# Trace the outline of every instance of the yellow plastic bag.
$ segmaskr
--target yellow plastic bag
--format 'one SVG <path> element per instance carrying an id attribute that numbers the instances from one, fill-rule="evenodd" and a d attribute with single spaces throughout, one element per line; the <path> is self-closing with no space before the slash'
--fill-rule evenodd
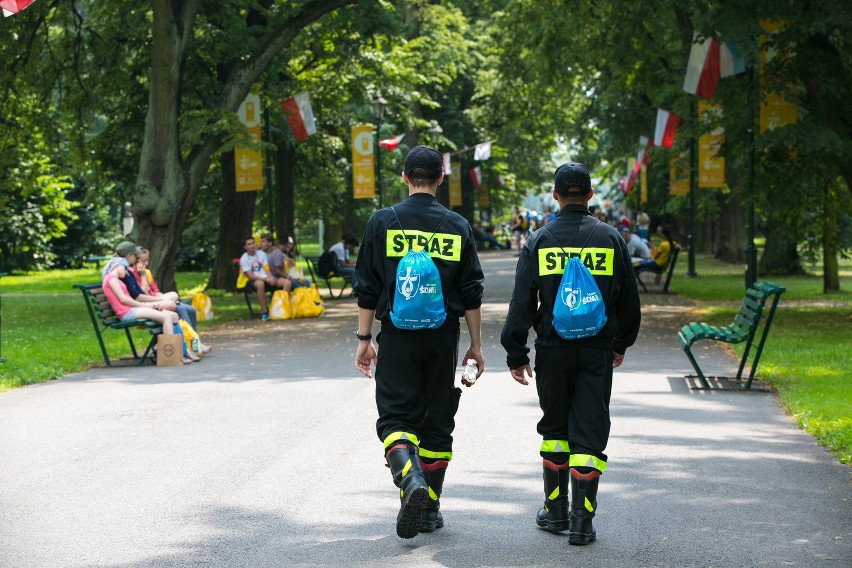
<path id="1" fill-rule="evenodd" d="M 295 289 L 291 294 L 291 303 L 293 307 L 293 317 L 298 318 L 308 318 L 317 317 L 322 314 L 324 310 L 323 306 L 315 304 L 313 300 L 312 295 L 309 289 L 305 287 L 301 287 Z"/>
<path id="2" fill-rule="evenodd" d="M 286 320 L 294 317 L 293 308 L 289 294 L 283 290 L 276 290 L 273 294 L 269 315 L 271 320 Z"/>
<path id="3" fill-rule="evenodd" d="M 196 293 L 193 297 L 191 303 L 192 307 L 196 310 L 197 317 L 197 321 L 212 321 L 214 318 L 213 306 L 212 301 L 209 296 L 203 293 Z"/>
<path id="4" fill-rule="evenodd" d="M 240 290 L 246 286 L 248 282 L 248 278 L 246 277 L 244 272 L 241 271 L 238 275 L 235 286 L 236 290 Z"/>
<path id="5" fill-rule="evenodd" d="M 199 336 L 187 321 L 180 319 L 178 323 L 182 332 L 184 343 L 188 351 L 200 356 L 200 341 Z"/>

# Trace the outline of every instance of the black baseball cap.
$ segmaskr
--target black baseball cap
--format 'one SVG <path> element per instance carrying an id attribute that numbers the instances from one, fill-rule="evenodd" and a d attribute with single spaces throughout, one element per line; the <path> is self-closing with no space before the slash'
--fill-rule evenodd
<path id="1" fill-rule="evenodd" d="M 554 188 L 560 195 L 586 195 L 591 189 L 591 183 L 589 171 L 582 163 L 568 162 L 559 166 L 555 172 L 554 183 Z M 570 186 L 577 186 L 581 188 L 581 192 L 575 191 L 567 191 Z"/>
<path id="2" fill-rule="evenodd" d="M 412 170 L 419 168 L 425 170 L 428 174 L 430 179 L 438 179 L 443 172 L 443 160 L 442 156 L 436 149 L 426 146 L 419 145 L 412 148 L 407 155 L 404 164 L 404 172 L 410 179 Z"/>

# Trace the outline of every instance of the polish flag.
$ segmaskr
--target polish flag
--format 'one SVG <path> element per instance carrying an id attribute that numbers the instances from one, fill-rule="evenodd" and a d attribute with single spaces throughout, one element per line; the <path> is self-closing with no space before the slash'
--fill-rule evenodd
<path id="1" fill-rule="evenodd" d="M 475 146 L 474 153 L 474 159 L 478 161 L 483 161 L 489 159 L 491 155 L 491 141 L 482 143 Z"/>
<path id="2" fill-rule="evenodd" d="M 309 95 L 307 92 L 302 92 L 292 97 L 288 98 L 280 102 L 280 106 L 284 111 L 296 141 L 301 141 L 305 139 L 309 136 L 316 133 L 316 126 L 310 102 Z"/>
<path id="3" fill-rule="evenodd" d="M 667 148 L 672 147 L 678 125 L 680 121 L 680 117 L 672 112 L 661 109 L 658 109 L 655 134 L 654 139 L 654 145 L 658 147 Z"/>
<path id="4" fill-rule="evenodd" d="M 477 166 L 477 167 L 473 168 L 469 170 L 469 174 L 475 188 L 482 184 L 482 177 L 481 168 Z"/>
<path id="5" fill-rule="evenodd" d="M 35 0 L 0 0 L 0 8 L 2 9 L 4 17 L 8 17 L 18 13 L 30 5 Z"/>
<path id="6" fill-rule="evenodd" d="M 718 41 L 712 37 L 707 38 L 702 42 L 697 41 L 698 33 L 694 32 L 693 41 L 690 51 L 686 75 L 683 86 L 684 91 L 691 94 L 695 94 L 707 99 L 711 99 L 715 90 L 720 74 L 720 53 Z"/>
<path id="7" fill-rule="evenodd" d="M 443 154 L 443 166 L 444 174 L 448 176 L 452 174 L 451 157 L 451 153 L 447 152 Z"/>
<path id="8" fill-rule="evenodd" d="M 405 132 L 395 137 L 379 141 L 378 144 L 379 146 L 388 150 L 392 150 L 396 149 L 403 139 L 405 135 Z"/>

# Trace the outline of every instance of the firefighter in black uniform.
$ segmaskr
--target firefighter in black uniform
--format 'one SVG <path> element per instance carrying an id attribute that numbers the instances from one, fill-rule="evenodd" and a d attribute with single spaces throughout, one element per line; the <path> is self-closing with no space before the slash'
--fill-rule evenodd
<path id="1" fill-rule="evenodd" d="M 409 197 L 397 206 L 378 210 L 368 221 L 356 263 L 357 281 L 354 292 L 359 305 L 358 345 L 355 355 L 355 367 L 367 377 L 371 377 L 371 362 L 376 366 L 377 433 L 384 446 L 385 457 L 400 492 L 401 504 L 396 526 L 397 534 L 403 538 L 412 538 L 419 532 L 430 532 L 443 526 L 443 518 L 439 510 L 439 500 L 447 466 L 452 457 L 452 435 L 461 392 L 454 384 L 460 329 L 459 317 L 465 317 L 470 344 L 462 360 L 475 359 L 478 365 L 477 378 L 484 369 L 480 332 L 483 273 L 478 258 L 472 229 L 467 220 L 438 203 L 434 195 L 444 176 L 441 153 L 432 148 L 416 145 L 406 156 L 402 178 L 409 188 Z M 436 329 L 404 330 L 395 327 L 390 318 L 398 263 L 412 245 L 415 251 L 425 248 L 439 270 L 447 316 L 445 323 Z M 377 350 L 371 342 L 373 317 L 381 322 Z"/>
<path id="2" fill-rule="evenodd" d="M 569 531 L 569 544 L 585 545 L 596 539 L 592 522 L 597 506 L 596 497 L 599 478 L 604 471 L 607 459 L 604 453 L 610 430 L 609 408 L 613 369 L 622 363 L 626 349 L 636 341 L 640 324 L 640 301 L 626 244 L 616 230 L 592 216 L 587 207 L 593 192 L 588 170 L 580 163 L 564 163 L 556 170 L 553 197 L 559 202 L 560 210 L 551 222 L 528 238 L 518 262 L 514 290 L 500 340 L 507 352 L 507 364 L 514 379 L 525 386 L 532 374 L 529 363 L 528 330 L 534 325 L 536 333 L 535 380 L 543 416 L 536 427 L 543 440 L 539 451 L 543 461 L 545 500 L 535 519 L 538 527 L 553 532 Z M 567 341 L 561 338 L 552 327 L 554 301 L 561 301 L 560 283 L 569 256 L 577 256 L 589 270 L 600 290 L 606 308 L 607 322 L 596 336 Z M 569 478 L 571 495 L 569 508 Z"/>

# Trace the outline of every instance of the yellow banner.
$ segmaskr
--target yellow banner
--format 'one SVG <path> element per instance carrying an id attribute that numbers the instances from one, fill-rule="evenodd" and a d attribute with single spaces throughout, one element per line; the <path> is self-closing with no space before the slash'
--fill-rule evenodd
<path id="1" fill-rule="evenodd" d="M 488 207 L 490 203 L 490 195 L 489 188 L 487 184 L 481 184 L 476 190 L 476 198 L 477 206 L 483 208 Z"/>
<path id="2" fill-rule="evenodd" d="M 698 107 L 699 122 L 707 132 L 699 137 L 698 142 L 698 188 L 719 188 L 725 185 L 725 160 L 723 156 L 717 155 L 724 141 L 724 129 L 719 126 L 713 127 L 712 125 L 718 122 L 716 117 L 721 115 L 722 111 L 721 106 L 699 98 Z"/>
<path id="3" fill-rule="evenodd" d="M 640 204 L 647 204 L 648 190 L 647 167 L 644 163 L 640 167 Z"/>
<path id="4" fill-rule="evenodd" d="M 370 199 L 375 197 L 374 139 L 372 124 L 353 126 L 351 133 L 353 186 L 353 199 Z"/>
<path id="5" fill-rule="evenodd" d="M 449 187 L 449 208 L 460 206 L 462 205 L 461 165 L 459 162 L 451 162 L 451 172 L 448 183 Z"/>
<path id="6" fill-rule="evenodd" d="M 677 156 L 673 155 L 670 162 L 670 195 L 683 195 L 689 193 L 689 163 L 685 156 L 681 155 Z"/>
<path id="7" fill-rule="evenodd" d="M 761 96 L 760 115 L 759 119 L 760 133 L 787 125 L 796 123 L 797 117 L 797 108 L 795 104 L 787 102 L 783 96 L 762 91 Z M 760 69 L 762 74 L 766 64 L 777 57 L 789 58 L 789 53 L 778 53 L 775 47 L 766 47 L 766 36 L 760 35 Z M 785 22 L 776 20 L 762 20 L 759 25 L 769 34 L 774 33 L 784 27 Z"/>
<path id="8" fill-rule="evenodd" d="M 256 191 L 263 188 L 262 156 L 260 150 L 242 147 L 235 147 L 234 153 L 235 167 L 235 187 L 237 192 Z M 249 135 L 254 141 L 259 143 L 261 139 L 260 108 L 260 96 L 254 92 L 250 92 L 240 106 L 238 113 L 239 120 L 246 126 Z"/>

